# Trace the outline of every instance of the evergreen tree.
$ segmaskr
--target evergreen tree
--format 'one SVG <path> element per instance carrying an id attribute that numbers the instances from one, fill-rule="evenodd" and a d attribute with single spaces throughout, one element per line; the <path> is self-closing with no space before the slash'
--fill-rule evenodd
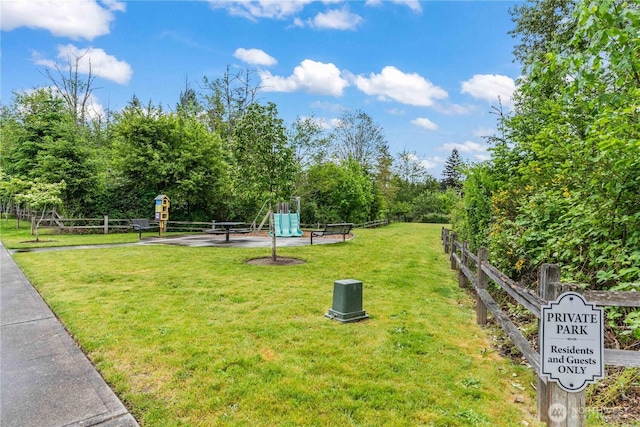
<path id="1" fill-rule="evenodd" d="M 445 163 L 445 167 L 443 173 L 443 179 L 441 182 L 443 188 L 446 189 L 452 188 L 456 190 L 460 190 L 462 186 L 462 174 L 460 170 L 462 165 L 462 161 L 460 157 L 459 152 L 454 148 L 451 154 L 447 159 Z"/>

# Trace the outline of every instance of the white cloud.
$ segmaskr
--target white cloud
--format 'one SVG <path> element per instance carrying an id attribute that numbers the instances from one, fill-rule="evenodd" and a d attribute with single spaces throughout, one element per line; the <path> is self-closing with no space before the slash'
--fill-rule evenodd
<path id="1" fill-rule="evenodd" d="M 295 67 L 292 75 L 288 77 L 273 76 L 269 71 L 259 71 L 263 86 L 264 91 L 286 92 L 303 91 L 314 94 L 323 95 L 342 96 L 344 89 L 349 86 L 349 82 L 341 76 L 340 70 L 333 63 L 324 63 L 306 59 L 300 65 Z"/>
<path id="2" fill-rule="evenodd" d="M 480 127 L 473 131 L 473 135 L 477 137 L 486 137 L 491 136 L 495 133 L 495 129 L 491 128 Z"/>
<path id="3" fill-rule="evenodd" d="M 263 0 L 255 1 L 239 0 L 235 1 L 221 0 L 209 0 L 209 4 L 214 8 L 221 8 L 225 9 L 232 15 L 239 16 L 256 21 L 259 18 L 284 19 L 296 14 L 303 10 L 306 5 L 312 2 L 312 0 Z"/>
<path id="4" fill-rule="evenodd" d="M 57 64 L 56 65 L 56 61 L 49 59 L 43 58 L 40 52 L 33 50 L 32 52 L 32 56 L 33 62 L 37 65 L 42 65 L 49 68 L 55 68 Z"/>
<path id="5" fill-rule="evenodd" d="M 395 3 L 405 5 L 415 12 L 421 12 L 422 8 L 419 0 L 391 0 L 392 3 Z M 367 0 L 365 4 L 368 6 L 378 6 L 384 3 L 382 0 Z"/>
<path id="6" fill-rule="evenodd" d="M 58 52 L 56 61 L 43 58 L 36 52 L 34 52 L 34 62 L 38 65 L 43 65 L 52 68 L 59 66 L 61 70 L 68 70 L 70 66 L 75 66 L 76 58 L 78 59 L 78 72 L 82 74 L 89 74 L 122 84 L 128 84 L 133 74 L 131 66 L 127 63 L 119 60 L 113 56 L 108 54 L 102 49 L 90 47 L 81 49 L 71 44 L 57 46 Z"/>
<path id="7" fill-rule="evenodd" d="M 102 4 L 103 3 L 107 6 L 110 11 L 114 11 L 125 12 L 126 10 L 126 5 L 123 1 L 113 0 L 102 0 Z"/>
<path id="8" fill-rule="evenodd" d="M 125 11 L 125 3 L 112 0 L 103 2 L 108 8 L 103 7 L 94 0 L 24 0 L 20 1 L 0 1 L 0 26 L 2 30 L 9 31 L 22 27 L 47 30 L 56 36 L 92 40 L 96 37 L 110 33 L 110 25 L 114 18 L 114 11 Z"/>
<path id="9" fill-rule="evenodd" d="M 443 144 L 442 149 L 444 150 L 451 151 L 456 148 L 460 153 L 465 153 L 473 156 L 478 160 L 486 160 L 490 158 L 490 156 L 487 150 L 488 146 L 487 144 L 482 144 L 471 141 L 466 141 L 463 143 L 447 143 Z"/>
<path id="10" fill-rule="evenodd" d="M 436 103 L 431 107 L 436 111 L 442 114 L 451 115 L 467 115 L 471 114 L 477 110 L 477 107 L 472 105 L 448 104 L 443 105 L 440 103 Z"/>
<path id="11" fill-rule="evenodd" d="M 392 0 L 392 2 L 405 5 L 415 12 L 421 12 L 422 8 L 419 0 Z"/>
<path id="12" fill-rule="evenodd" d="M 417 118 L 413 120 L 412 119 L 411 123 L 427 130 L 434 131 L 438 129 L 438 125 L 427 118 Z"/>
<path id="13" fill-rule="evenodd" d="M 375 95 L 381 100 L 393 100 L 405 104 L 417 106 L 433 106 L 436 99 L 446 99 L 448 95 L 446 91 L 439 87 L 434 85 L 423 77 L 415 73 L 407 74 L 392 66 L 385 66 L 380 74 L 371 73 L 369 79 L 360 75 L 355 78 L 355 83 L 357 87 L 367 95 Z"/>
<path id="14" fill-rule="evenodd" d="M 336 9 L 318 13 L 314 18 L 306 19 L 296 16 L 302 13 L 305 7 L 313 3 L 331 4 L 348 3 L 341 0 L 324 0 L 320 2 L 312 0 L 207 0 L 213 9 L 225 9 L 229 14 L 246 18 L 255 21 L 261 18 L 282 20 L 292 18 L 294 26 L 303 27 L 308 26 L 316 28 L 343 30 L 352 30 L 362 21 L 362 17 L 349 11 L 345 8 L 340 10 Z M 392 0 L 391 3 L 400 4 L 408 7 L 412 10 L 418 12 L 422 11 L 420 0 Z M 367 0 L 366 5 L 378 5 L 383 2 L 379 0 Z"/>
<path id="15" fill-rule="evenodd" d="M 420 163 L 425 169 L 430 170 L 436 168 L 440 163 L 441 165 L 444 161 L 445 160 L 439 157 L 429 157 L 431 158 L 427 158 L 420 160 Z"/>
<path id="16" fill-rule="evenodd" d="M 332 123 L 331 121 L 324 118 L 321 118 L 313 116 L 303 116 L 299 118 L 302 120 L 308 120 L 310 121 L 317 126 L 322 130 L 326 130 L 332 128 Z"/>
<path id="17" fill-rule="evenodd" d="M 324 101 L 315 101 L 309 105 L 313 109 L 318 109 L 326 111 L 333 113 L 339 113 L 343 111 L 344 111 L 345 107 L 342 105 L 337 103 L 333 103 Z"/>
<path id="18" fill-rule="evenodd" d="M 105 113 L 103 105 L 100 102 L 97 96 L 92 93 L 89 99 L 87 110 L 87 114 L 90 119 L 95 120 L 99 118 L 104 119 Z"/>
<path id="19" fill-rule="evenodd" d="M 340 30 L 354 30 L 363 20 L 359 15 L 351 13 L 346 8 L 341 10 L 330 10 L 325 13 L 319 13 L 308 23 L 314 28 Z"/>
<path id="20" fill-rule="evenodd" d="M 486 147 L 478 143 L 471 141 L 467 141 L 463 143 L 445 143 L 443 146 L 444 149 L 449 150 L 457 149 L 460 152 L 469 153 L 486 151 Z"/>
<path id="21" fill-rule="evenodd" d="M 257 65 L 271 66 L 277 64 L 277 60 L 263 51 L 259 49 L 249 49 L 239 48 L 235 51 L 233 56 L 241 60 L 246 63 Z"/>
<path id="22" fill-rule="evenodd" d="M 494 74 L 486 74 L 484 75 L 476 74 L 469 80 L 462 82 L 461 93 L 467 93 L 477 99 L 483 99 L 492 102 L 497 102 L 499 97 L 504 105 L 508 105 L 512 103 L 512 96 L 516 88 L 514 80 L 507 76 Z"/>

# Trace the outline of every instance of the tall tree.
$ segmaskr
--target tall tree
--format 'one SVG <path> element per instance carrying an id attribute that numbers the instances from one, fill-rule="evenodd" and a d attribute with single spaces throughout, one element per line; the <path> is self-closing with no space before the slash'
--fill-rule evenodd
<path id="1" fill-rule="evenodd" d="M 393 170 L 395 175 L 402 181 L 412 184 L 420 184 L 425 182 L 428 178 L 432 178 L 428 171 L 420 161 L 415 151 L 402 150 L 396 157 Z"/>
<path id="2" fill-rule="evenodd" d="M 369 219 L 372 206 L 375 202 L 375 189 L 369 174 L 354 159 L 340 164 L 329 162 L 312 165 L 308 170 L 304 171 L 305 179 L 305 186 L 301 190 L 301 195 L 304 199 L 302 211 L 307 221 L 312 222 L 362 222 Z"/>
<path id="3" fill-rule="evenodd" d="M 371 117 L 362 110 L 346 110 L 340 116 L 332 134 L 333 146 L 333 153 L 334 157 L 341 161 L 354 160 L 364 168 L 370 172 L 376 171 L 382 153 L 388 152 L 388 144 L 384 136 L 382 127 L 375 123 Z"/>
<path id="4" fill-rule="evenodd" d="M 135 194 L 135 199 L 128 204 L 132 206 L 118 206 L 122 211 L 149 209 L 151 201 L 157 194 L 166 194 L 172 199 L 172 217 L 188 220 L 210 220 L 212 214 L 222 210 L 225 202 L 229 199 L 230 189 L 228 171 L 222 157 L 220 137 L 207 131 L 206 127 L 194 117 L 177 114 L 166 114 L 150 105 L 142 109 L 138 100 L 134 98 L 130 105 L 115 117 L 112 129 L 114 139 L 112 153 L 113 182 L 121 184 L 120 190 L 126 194 Z"/>
<path id="5" fill-rule="evenodd" d="M 546 53 L 552 50 L 554 46 L 566 45 L 573 36 L 575 29 L 575 20 L 567 19 L 576 5 L 576 0 L 529 0 L 520 4 L 515 5 L 510 12 L 516 27 L 508 33 L 519 40 L 513 51 L 514 56 L 526 69 L 536 62 L 545 60 Z"/>
<path id="6" fill-rule="evenodd" d="M 48 88 L 41 88 L 29 93 L 16 94 L 9 126 L 3 126 L 3 131 L 8 131 L 3 136 L 10 144 L 9 161 L 4 163 L 6 172 L 12 176 L 32 180 L 37 178 L 46 183 L 55 183 L 65 180 L 66 184 L 61 194 L 64 207 L 70 215 L 91 213 L 92 201 L 98 186 L 98 181 L 96 165 L 86 137 L 87 133 L 78 129 L 75 125 L 73 114 L 65 108 L 64 101 Z"/>
<path id="7" fill-rule="evenodd" d="M 505 273 L 526 275 L 535 271 L 540 263 L 552 260 L 564 266 L 563 272 L 568 279 L 590 283 L 595 287 L 605 288 L 620 282 L 632 282 L 640 279 L 640 269 L 629 266 L 638 264 L 640 234 L 640 216 L 636 210 L 640 202 L 637 189 L 640 184 L 639 128 L 637 124 L 640 119 L 640 58 L 637 53 L 640 42 L 640 9 L 637 4 L 620 0 L 568 2 L 568 10 L 554 9 L 563 15 L 555 20 L 562 28 L 571 29 L 569 33 L 562 31 L 556 37 L 545 28 L 528 27 L 530 31 L 539 31 L 545 40 L 532 55 L 526 57 L 525 69 L 527 73 L 520 83 L 513 112 L 500 119 L 505 141 L 493 148 L 490 171 L 476 174 L 475 184 L 491 190 L 491 230 L 485 230 L 490 248 Z M 467 209 L 474 212 L 489 211 L 478 204 L 474 204 L 467 204 Z M 477 188 L 473 195 L 482 194 L 482 188 Z M 553 4 L 549 1 L 535 4 Z"/>
<path id="8" fill-rule="evenodd" d="M 312 116 L 302 118 L 298 116 L 288 131 L 288 138 L 290 143 L 294 149 L 296 162 L 301 170 L 306 169 L 312 165 L 321 163 L 327 158 L 330 141 L 329 137 L 324 134 L 324 129 L 320 122 Z"/>
<path id="9" fill-rule="evenodd" d="M 53 141 L 65 136 L 66 130 L 63 124 L 69 121 L 70 117 L 64 107 L 63 101 L 54 95 L 50 89 L 41 88 L 29 93 L 14 93 L 15 99 L 10 112 L 6 109 L 3 122 L 3 141 L 12 141 L 12 150 L 7 157 L 11 161 L 5 163 L 7 174 L 12 175 L 33 178 L 39 175 L 38 155 L 42 152 L 47 141 Z"/>
<path id="10" fill-rule="evenodd" d="M 197 116 L 203 109 L 202 105 L 198 99 L 198 95 L 189 82 L 185 79 L 185 86 L 183 90 L 180 94 L 179 101 L 176 107 L 177 112 L 184 115 L 191 116 Z"/>
<path id="11" fill-rule="evenodd" d="M 461 169 L 462 165 L 462 160 L 457 149 L 454 148 L 449 156 L 446 160 L 443 172 L 443 177 L 442 184 L 445 189 L 451 188 L 459 191 L 462 186 L 462 173 Z"/>

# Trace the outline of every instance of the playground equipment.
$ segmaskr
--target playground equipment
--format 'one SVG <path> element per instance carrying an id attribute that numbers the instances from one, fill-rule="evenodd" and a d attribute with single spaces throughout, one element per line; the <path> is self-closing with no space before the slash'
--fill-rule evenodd
<path id="1" fill-rule="evenodd" d="M 299 237 L 304 234 L 300 228 L 300 218 L 299 214 L 300 210 L 300 197 L 294 197 L 296 210 L 295 212 L 291 212 L 292 205 L 287 202 L 278 202 L 276 208 L 277 213 L 273 213 L 273 229 L 275 232 L 276 237 Z M 272 213 L 271 208 L 267 211 L 259 226 L 257 226 L 257 220 L 267 206 L 270 201 L 266 201 L 251 226 L 252 230 L 260 231 L 268 219 L 271 218 Z"/>
<path id="2" fill-rule="evenodd" d="M 300 229 L 300 224 L 299 215 L 296 211 L 296 213 L 273 213 L 274 223 L 274 229 L 277 237 L 299 237 L 303 235 L 303 233 Z"/>

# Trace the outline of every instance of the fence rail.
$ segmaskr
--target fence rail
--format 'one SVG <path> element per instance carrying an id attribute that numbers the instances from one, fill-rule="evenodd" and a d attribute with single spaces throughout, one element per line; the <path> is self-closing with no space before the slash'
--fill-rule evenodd
<path id="1" fill-rule="evenodd" d="M 509 337 L 532 367 L 539 378 L 538 385 L 538 417 L 554 426 L 567 426 L 563 422 L 558 423 L 548 418 L 548 408 L 562 399 L 563 404 L 584 405 L 584 392 L 571 394 L 580 396 L 568 396 L 553 383 L 548 384 L 541 377 L 540 353 L 526 338 L 487 290 L 488 280 L 492 280 L 513 299 L 540 319 L 541 307 L 564 291 L 571 290 L 580 291 L 589 303 L 601 306 L 640 307 L 640 293 L 619 291 L 581 291 L 580 285 L 573 283 L 563 283 L 559 281 L 559 269 L 554 264 L 543 264 L 539 277 L 540 294 L 521 286 L 488 262 L 488 249 L 480 248 L 477 255 L 470 251 L 468 242 L 459 242 L 455 233 L 442 227 L 442 240 L 445 253 L 450 254 L 451 268 L 458 271 L 459 287 L 465 287 L 468 283 L 474 288 L 477 298 L 476 311 L 477 323 L 484 326 L 487 322 L 487 311 L 491 313 L 494 319 Z M 604 349 L 604 363 L 609 366 L 632 367 L 640 367 L 640 351 Z M 573 411 L 578 413 L 578 422 L 570 425 L 584 426 L 584 407 L 578 408 L 574 407 Z"/>
<path id="2" fill-rule="evenodd" d="M 101 218 L 64 218 L 57 215 L 39 220 L 34 216 L 31 217 L 32 223 L 31 233 L 34 234 L 36 228 L 42 229 L 45 228 L 59 230 L 60 232 L 89 231 L 94 230 L 107 234 L 110 232 L 128 232 L 131 228 L 128 219 L 117 219 L 109 218 L 107 214 Z M 212 228 L 212 222 L 174 221 L 166 221 L 166 230 L 177 232 L 201 232 L 206 230 Z M 388 220 L 383 219 L 354 225 L 354 228 L 374 228 L 390 224 Z"/>
<path id="3" fill-rule="evenodd" d="M 57 230 L 61 232 L 88 231 L 99 231 L 106 235 L 111 231 L 116 231 L 123 232 L 127 231 L 131 228 L 128 219 L 118 219 L 110 218 L 106 215 L 101 218 L 62 218 L 58 216 L 39 220 L 34 216 L 31 217 L 31 234 L 34 234 L 36 229 L 48 228 Z"/>
<path id="4" fill-rule="evenodd" d="M 359 224 L 354 224 L 354 228 L 375 228 L 387 225 L 389 224 L 389 220 L 387 219 L 381 219 L 383 220 L 378 220 L 366 222 Z"/>
<path id="5" fill-rule="evenodd" d="M 39 225 L 37 224 L 38 220 L 35 216 L 32 219 L 32 224 L 31 233 L 34 234 L 36 227 L 41 229 L 44 228 L 57 230 L 61 232 L 71 232 L 96 231 L 105 234 L 112 232 L 127 232 L 132 229 L 129 219 L 114 219 L 106 215 L 101 218 L 63 218 L 59 217 L 47 218 L 41 220 Z M 166 221 L 166 230 L 178 232 L 182 231 L 187 232 L 202 231 L 212 228 L 212 222 L 206 222 L 172 221 Z"/>
<path id="6" fill-rule="evenodd" d="M 353 228 L 375 228 L 387 225 L 391 222 L 387 219 L 383 219 L 381 220 L 369 221 L 364 223 L 354 224 Z M 301 228 L 310 230 L 315 229 L 320 229 L 324 227 L 325 223 L 319 223 L 311 224 L 305 223 L 301 224 Z"/>

